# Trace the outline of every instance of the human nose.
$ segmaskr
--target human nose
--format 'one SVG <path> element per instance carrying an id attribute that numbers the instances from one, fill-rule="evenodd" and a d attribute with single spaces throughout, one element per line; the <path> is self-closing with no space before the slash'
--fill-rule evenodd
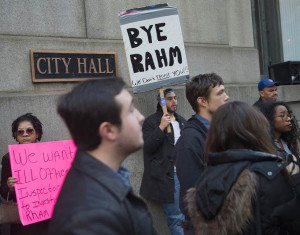
<path id="1" fill-rule="evenodd" d="M 227 94 L 226 92 L 225 94 L 225 101 L 227 102 L 230 98 Z"/>
<path id="2" fill-rule="evenodd" d="M 137 113 L 137 118 L 140 123 L 144 123 L 143 122 L 145 118 L 140 112 L 140 111 L 136 109 Z"/>
<path id="3" fill-rule="evenodd" d="M 290 122 L 292 120 L 292 116 L 288 115 L 287 115 L 285 119 L 286 121 Z"/>

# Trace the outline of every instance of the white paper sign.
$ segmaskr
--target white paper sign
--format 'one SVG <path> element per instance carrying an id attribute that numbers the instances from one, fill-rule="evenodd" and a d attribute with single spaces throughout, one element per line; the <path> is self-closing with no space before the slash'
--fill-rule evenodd
<path id="1" fill-rule="evenodd" d="M 137 17 L 137 21 L 127 23 L 128 21 L 122 24 L 122 18 L 121 21 L 121 28 L 124 42 L 131 81 L 134 92 L 140 92 L 159 88 L 180 83 L 184 83 L 189 77 L 189 73 L 185 51 L 178 14 L 174 14 L 157 17 L 157 12 L 153 11 L 146 14 L 147 11 L 143 11 L 141 15 L 134 14 L 135 20 Z M 154 18 L 149 19 L 152 14 Z M 127 20 L 131 16 L 126 16 Z M 147 19 L 143 20 L 144 15 Z M 174 12 L 174 8 L 170 9 Z M 160 15 L 162 14 L 160 10 Z"/>

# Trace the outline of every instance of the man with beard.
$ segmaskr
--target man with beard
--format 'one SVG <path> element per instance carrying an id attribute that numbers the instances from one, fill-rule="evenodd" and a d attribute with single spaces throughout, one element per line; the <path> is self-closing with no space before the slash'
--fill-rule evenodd
<path id="1" fill-rule="evenodd" d="M 194 231 L 190 223 L 187 215 L 186 204 L 184 200 L 186 192 L 189 188 L 194 187 L 197 180 L 198 180 L 206 165 L 206 162 L 204 158 L 204 153 L 205 143 L 211 119 L 213 114 L 219 107 L 227 102 L 229 98 L 225 91 L 222 78 L 214 73 L 209 74 L 201 74 L 192 78 L 190 82 L 186 84 L 186 97 L 195 113 L 187 122 L 181 133 L 181 135 L 174 149 L 175 163 L 180 184 L 180 209 L 185 214 L 186 220 L 184 224 L 184 234 L 187 235 L 194 234 Z"/>
<path id="2" fill-rule="evenodd" d="M 258 84 L 258 89 L 260 97 L 253 105 L 253 106 L 257 108 L 261 111 L 263 110 L 264 103 L 269 102 L 274 102 L 277 100 L 278 94 L 277 87 L 279 84 L 271 79 L 262 79 Z"/>
<path id="3" fill-rule="evenodd" d="M 163 91 L 167 109 L 167 113 L 163 114 L 161 105 L 160 96 L 158 95 L 157 111 L 153 114 L 146 118 L 143 124 L 144 150 L 144 172 L 141 185 L 140 194 L 146 199 L 161 203 L 165 214 L 167 218 L 168 225 L 171 235 L 183 235 L 183 230 L 181 225 L 184 217 L 179 208 L 179 184 L 172 156 L 174 146 L 180 136 L 180 131 L 185 123 L 185 119 L 176 113 L 177 107 L 177 97 L 174 91 L 169 88 Z M 171 132 L 167 131 L 168 126 L 170 126 Z"/>
<path id="4" fill-rule="evenodd" d="M 143 115 L 135 108 L 132 97 L 125 88 L 125 84 L 120 78 L 110 78 L 85 81 L 61 98 L 58 105 L 58 112 L 65 122 L 77 147 L 76 156 L 62 188 L 56 204 L 53 217 L 51 221 L 49 235 L 78 234 L 90 235 L 103 234 L 117 235 L 132 234 L 152 235 L 156 234 L 152 224 L 152 220 L 144 202 L 133 193 L 128 177 L 130 173 L 121 165 L 128 155 L 143 147 L 142 129 Z"/>

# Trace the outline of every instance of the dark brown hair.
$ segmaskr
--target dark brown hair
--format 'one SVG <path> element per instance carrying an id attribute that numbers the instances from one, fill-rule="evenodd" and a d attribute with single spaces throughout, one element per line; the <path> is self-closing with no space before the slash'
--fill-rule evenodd
<path id="1" fill-rule="evenodd" d="M 191 106 L 196 113 L 199 111 L 198 103 L 197 101 L 198 97 L 203 97 L 208 100 L 211 90 L 216 86 L 218 86 L 223 85 L 223 81 L 221 77 L 218 75 L 214 73 L 210 73 L 208 74 L 201 74 L 196 76 L 191 79 L 191 81 L 186 84 L 186 97 Z"/>
<path id="2" fill-rule="evenodd" d="M 83 82 L 75 87 L 72 91 L 62 96 L 58 103 L 57 110 L 58 112 L 65 122 L 78 149 L 85 150 L 92 150 L 101 144 L 101 138 L 98 133 L 99 125 L 104 122 L 109 122 L 119 127 L 121 126 L 121 105 L 117 102 L 115 98 L 124 88 L 126 84 L 119 78 L 113 77 L 111 78 L 90 80 Z"/>
<path id="3" fill-rule="evenodd" d="M 206 149 L 206 155 L 210 152 L 218 152 L 225 151 L 229 149 L 250 149 L 256 151 L 261 151 L 275 154 L 275 149 L 272 143 L 269 124 L 263 114 L 254 108 L 243 102 L 235 101 L 222 105 L 213 115 L 208 135 Z"/>

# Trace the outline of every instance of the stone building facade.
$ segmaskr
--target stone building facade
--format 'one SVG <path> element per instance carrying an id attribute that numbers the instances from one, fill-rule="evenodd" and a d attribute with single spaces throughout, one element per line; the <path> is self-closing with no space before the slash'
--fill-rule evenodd
<path id="1" fill-rule="evenodd" d="M 117 65 L 118 75 L 122 77 L 128 85 L 128 90 L 131 91 L 129 75 L 118 17 L 119 12 L 127 9 L 165 2 L 161 0 L 68 0 L 54 0 L 46 1 L 34 0 L 23 1 L 0 0 L 0 120 L 1 131 L 0 140 L 0 157 L 7 153 L 7 145 L 15 142 L 11 135 L 11 122 L 19 115 L 30 112 L 39 117 L 43 124 L 44 130 L 43 141 L 59 140 L 70 138 L 68 131 L 56 112 L 57 97 L 70 90 L 76 83 L 32 83 L 29 50 L 33 49 L 40 50 L 90 51 L 104 52 L 108 51 L 117 52 Z M 252 104 L 257 100 L 258 96 L 256 85 L 260 78 L 259 52 L 255 45 L 254 38 L 252 10 L 252 1 L 248 0 L 169 0 L 168 4 L 178 8 L 189 67 L 191 77 L 200 73 L 215 72 L 223 77 L 231 100 L 240 100 Z M 296 115 L 300 120 L 300 86 L 284 86 L 279 88 L 279 98 L 290 103 Z M 131 178 L 134 188 L 138 193 L 143 169 L 142 150 L 131 156 L 124 164 L 133 172 Z M 152 91 L 141 94 L 134 95 L 137 106 L 142 112 L 146 116 L 155 111 L 156 103 L 156 91 Z M 188 118 L 193 112 L 185 98 L 184 86 L 175 86 L 176 91 L 179 97 L 179 113 Z M 155 225 L 162 234 L 167 234 L 166 224 L 158 205 L 149 203 L 155 221 Z"/>

